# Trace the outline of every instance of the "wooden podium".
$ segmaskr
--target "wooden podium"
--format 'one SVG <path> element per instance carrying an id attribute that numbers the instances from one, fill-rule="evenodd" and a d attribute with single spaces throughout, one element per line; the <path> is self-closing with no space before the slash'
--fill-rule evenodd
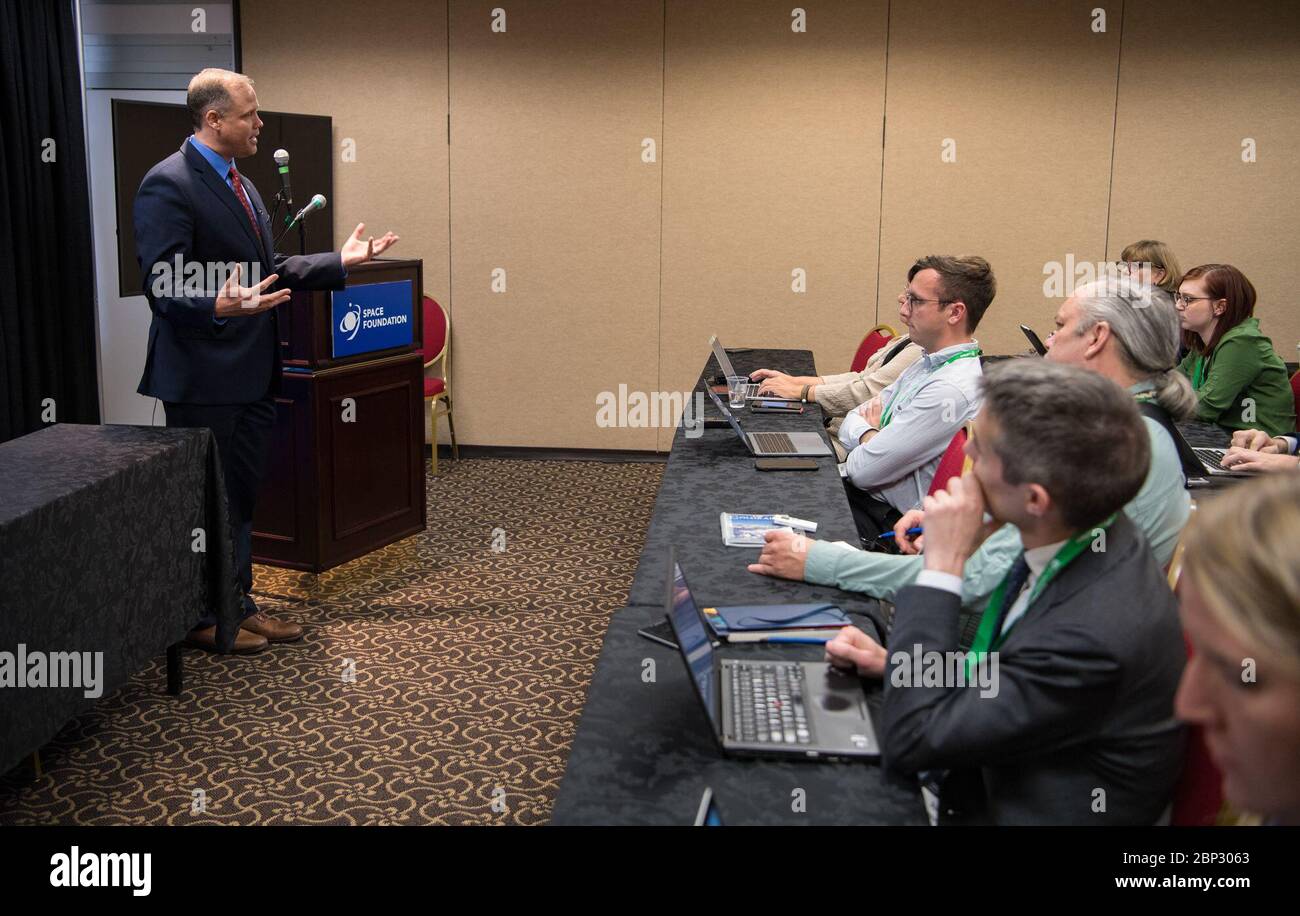
<path id="1" fill-rule="evenodd" d="M 252 553 L 256 563 L 320 572 L 426 529 L 422 332 L 422 260 L 379 260 L 351 268 L 343 292 L 295 292 L 277 314 L 284 363 L 270 461 L 254 517 Z"/>

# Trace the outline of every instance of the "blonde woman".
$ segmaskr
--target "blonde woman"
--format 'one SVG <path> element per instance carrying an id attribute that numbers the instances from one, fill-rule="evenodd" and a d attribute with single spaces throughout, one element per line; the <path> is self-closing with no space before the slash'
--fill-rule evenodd
<path id="1" fill-rule="evenodd" d="M 1231 808 L 1260 815 L 1265 823 L 1300 824 L 1300 560 L 1294 550 L 1300 538 L 1300 475 L 1278 475 L 1245 482 L 1199 509 L 1188 533 L 1179 593 L 1183 626 L 1193 648 L 1174 703 L 1178 717 L 1201 728 L 1213 759 L 1223 775 L 1223 792 Z"/>
<path id="2" fill-rule="evenodd" d="M 1160 287 L 1172 296 L 1177 292 L 1182 273 L 1178 262 L 1174 254 L 1166 243 L 1155 240 L 1140 240 L 1125 247 L 1121 254 L 1120 267 L 1137 282 Z"/>

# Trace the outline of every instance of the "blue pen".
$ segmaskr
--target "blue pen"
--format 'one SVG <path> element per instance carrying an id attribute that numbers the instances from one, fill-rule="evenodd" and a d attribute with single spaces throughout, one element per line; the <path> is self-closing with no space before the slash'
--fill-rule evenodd
<path id="1" fill-rule="evenodd" d="M 824 638 L 818 637 L 770 637 L 764 642 L 773 643 L 802 644 L 822 645 L 834 638 L 829 636 Z"/>
<path id="2" fill-rule="evenodd" d="M 915 535 L 923 533 L 923 527 L 915 527 L 907 530 L 907 535 Z M 893 530 L 879 534 L 878 537 L 882 539 L 895 537 L 895 533 Z"/>

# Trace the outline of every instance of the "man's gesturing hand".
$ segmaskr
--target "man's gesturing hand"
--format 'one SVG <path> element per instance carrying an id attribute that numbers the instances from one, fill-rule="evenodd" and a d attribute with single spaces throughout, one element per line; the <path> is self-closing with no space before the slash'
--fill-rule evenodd
<path id="1" fill-rule="evenodd" d="M 986 502 L 981 488 L 974 475 L 951 478 L 946 489 L 924 498 L 925 546 L 925 568 L 962 575 L 965 562 L 992 532 L 1001 527 L 1002 523 L 995 520 L 985 523 Z"/>
<path id="2" fill-rule="evenodd" d="M 237 263 L 223 285 L 216 298 L 214 309 L 215 317 L 225 318 L 255 314 L 276 307 L 290 298 L 291 291 L 287 289 L 264 295 L 265 290 L 278 279 L 278 274 L 272 274 L 254 287 L 242 287 L 239 282 L 242 272 L 242 265 Z"/>
<path id="3" fill-rule="evenodd" d="M 359 223 L 340 251 L 344 267 L 348 267 L 368 261 L 381 254 L 401 238 L 390 231 L 377 240 L 372 236 L 363 241 L 361 235 L 364 229 L 364 223 Z"/>

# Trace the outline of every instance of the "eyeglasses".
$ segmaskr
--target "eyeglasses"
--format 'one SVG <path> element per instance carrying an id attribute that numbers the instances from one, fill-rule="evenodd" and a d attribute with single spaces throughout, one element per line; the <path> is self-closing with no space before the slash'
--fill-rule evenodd
<path id="1" fill-rule="evenodd" d="M 1174 294 L 1174 300 L 1176 304 L 1188 305 L 1193 302 L 1198 301 L 1214 301 L 1216 297 L 1204 297 L 1188 296 L 1178 292 Z"/>
<path id="2" fill-rule="evenodd" d="M 933 302 L 943 305 L 952 304 L 955 300 L 925 299 L 914 296 L 909 290 L 904 290 L 899 296 L 900 303 L 906 304 L 909 309 L 914 309 L 919 305 Z"/>

